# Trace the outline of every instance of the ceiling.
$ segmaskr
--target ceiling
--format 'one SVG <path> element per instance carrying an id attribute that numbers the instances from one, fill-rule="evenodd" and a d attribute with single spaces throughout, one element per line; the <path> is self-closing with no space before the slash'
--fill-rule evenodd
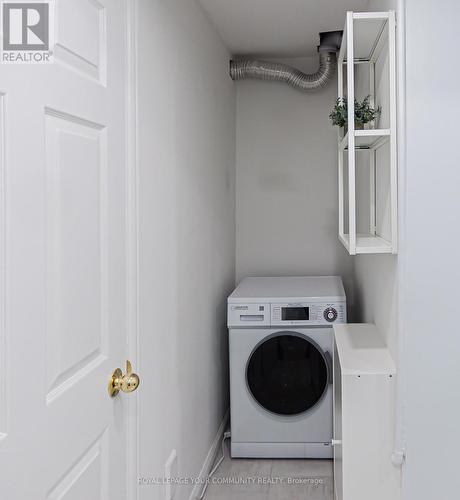
<path id="1" fill-rule="evenodd" d="M 358 11 L 367 10 L 368 0 L 197 0 L 206 12 L 233 55 L 243 55 L 247 54 L 263 56 L 293 57 L 314 55 L 319 41 L 318 32 L 343 29 L 346 10 L 353 10 Z"/>

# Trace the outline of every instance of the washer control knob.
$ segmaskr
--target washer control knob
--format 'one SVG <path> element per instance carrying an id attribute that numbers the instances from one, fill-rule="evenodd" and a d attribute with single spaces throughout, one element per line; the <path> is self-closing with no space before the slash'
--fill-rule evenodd
<path id="1" fill-rule="evenodd" d="M 330 308 L 325 309 L 323 314 L 326 321 L 330 322 L 334 322 L 337 318 L 338 314 L 336 309 L 332 307 L 328 307 Z"/>

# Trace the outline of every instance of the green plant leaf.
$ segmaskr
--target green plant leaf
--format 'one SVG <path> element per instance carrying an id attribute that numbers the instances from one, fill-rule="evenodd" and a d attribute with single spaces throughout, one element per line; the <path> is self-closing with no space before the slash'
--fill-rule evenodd
<path id="1" fill-rule="evenodd" d="M 381 106 L 375 109 L 370 106 L 370 95 L 367 95 L 360 103 L 356 98 L 354 102 L 355 114 L 355 123 L 360 125 L 360 126 L 375 120 L 381 113 Z M 336 125 L 340 127 L 345 127 L 348 122 L 348 113 L 347 98 L 338 98 L 329 116 L 333 125 Z"/>

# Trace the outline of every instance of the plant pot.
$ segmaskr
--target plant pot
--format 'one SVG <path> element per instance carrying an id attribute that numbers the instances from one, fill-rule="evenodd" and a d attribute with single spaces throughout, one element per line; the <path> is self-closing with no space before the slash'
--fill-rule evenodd
<path id="1" fill-rule="evenodd" d="M 364 130 L 364 124 L 361 122 L 355 122 L 355 130 Z M 343 135 L 346 135 L 348 131 L 348 125 L 345 125 L 343 128 Z"/>

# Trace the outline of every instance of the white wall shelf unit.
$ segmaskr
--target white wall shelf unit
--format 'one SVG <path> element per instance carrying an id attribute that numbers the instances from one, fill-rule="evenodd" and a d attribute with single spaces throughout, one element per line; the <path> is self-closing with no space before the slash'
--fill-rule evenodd
<path id="1" fill-rule="evenodd" d="M 344 134 L 339 131 L 338 144 L 339 212 L 339 239 L 351 255 L 369 253 L 397 253 L 397 169 L 396 92 L 396 67 L 395 12 L 347 12 L 342 44 L 338 58 L 338 95 L 340 99 L 346 97 L 348 101 L 348 131 Z M 376 84 L 376 64 L 384 51 L 387 55 L 388 63 L 385 69 L 387 73 L 385 83 L 389 101 L 385 105 L 385 127 L 379 128 L 355 129 L 354 114 L 354 102 L 357 95 L 356 84 L 358 65 L 362 75 L 363 65 L 367 65 L 368 93 L 371 106 L 377 106 L 377 98 L 382 86 Z M 369 179 L 367 197 L 369 201 L 368 221 L 364 232 L 357 222 L 357 207 L 360 194 L 357 182 L 357 157 L 367 151 L 369 159 L 366 163 Z M 383 192 L 377 188 L 378 169 L 388 169 L 388 184 Z M 384 163 L 377 166 L 376 158 L 378 150 L 385 145 L 390 149 Z M 381 216 L 377 207 L 383 207 L 386 212 L 385 216 Z M 385 228 L 378 227 L 382 218 L 387 223 Z"/>

